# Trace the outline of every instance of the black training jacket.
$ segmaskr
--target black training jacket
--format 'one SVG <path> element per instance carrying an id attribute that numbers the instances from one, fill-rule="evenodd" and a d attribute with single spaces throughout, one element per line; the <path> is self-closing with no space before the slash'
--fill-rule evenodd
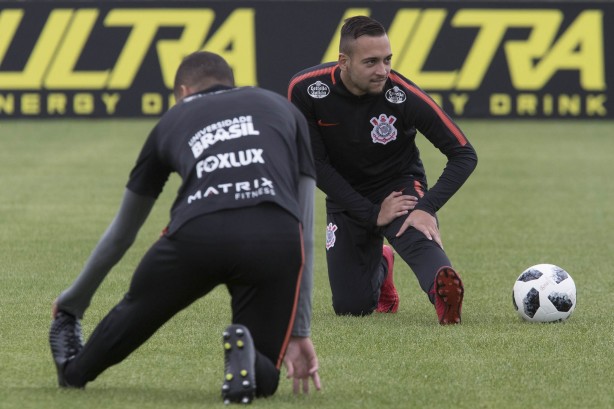
<path id="1" fill-rule="evenodd" d="M 416 184 L 425 191 L 416 208 L 435 214 L 465 182 L 477 164 L 477 154 L 467 138 L 454 122 L 428 95 L 412 82 L 393 70 L 390 74 L 382 94 L 376 95 L 355 96 L 346 89 L 340 78 L 340 69 L 337 63 L 327 63 L 303 70 L 292 78 L 288 88 L 288 99 L 298 107 L 308 120 L 314 157 L 316 164 L 318 186 L 327 196 L 327 208 L 329 212 L 346 211 L 355 218 L 375 224 L 381 201 L 393 191 L 409 183 Z M 418 131 L 447 157 L 448 161 L 443 172 L 436 183 L 428 190 L 425 172 L 415 140 Z"/>

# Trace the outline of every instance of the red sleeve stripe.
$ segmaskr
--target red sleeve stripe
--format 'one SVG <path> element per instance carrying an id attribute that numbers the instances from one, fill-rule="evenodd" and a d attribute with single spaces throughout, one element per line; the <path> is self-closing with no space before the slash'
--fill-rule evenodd
<path id="1" fill-rule="evenodd" d="M 422 186 L 418 180 L 414 180 L 414 189 L 417 193 L 420 199 L 421 198 L 424 196 L 424 191 L 422 187 Z"/>
<path id="2" fill-rule="evenodd" d="M 291 337 L 295 319 L 298 301 L 300 293 L 300 285 L 302 280 L 302 276 L 305 262 L 305 257 L 303 235 L 303 231 L 302 227 L 299 222 L 300 239 L 301 243 L 301 259 L 302 259 L 295 289 L 294 301 L 293 303 L 290 321 L 288 325 L 283 343 L 276 364 L 276 369 L 280 369 L 282 365 L 285 354 Z"/>
<path id="3" fill-rule="evenodd" d="M 291 94 L 294 86 L 299 82 L 305 79 L 322 75 L 330 73 L 333 84 L 337 83 L 336 82 L 334 76 L 334 71 L 339 64 L 332 66 L 312 71 L 308 72 L 297 77 L 293 79 L 290 83 L 288 88 L 288 92 L 287 96 L 288 100 L 291 100 Z"/>
<path id="4" fill-rule="evenodd" d="M 397 82 L 417 96 L 429 105 L 433 109 L 462 146 L 467 145 L 467 140 L 463 133 L 459 129 L 444 112 L 433 100 L 416 87 L 410 84 L 394 73 L 390 73 L 390 77 L 393 82 Z"/>

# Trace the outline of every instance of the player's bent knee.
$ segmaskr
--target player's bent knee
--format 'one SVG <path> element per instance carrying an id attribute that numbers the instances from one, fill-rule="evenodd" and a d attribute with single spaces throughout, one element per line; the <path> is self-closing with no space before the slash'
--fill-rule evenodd
<path id="1" fill-rule="evenodd" d="M 353 303 L 333 303 L 333 308 L 336 315 L 343 316 L 349 315 L 352 316 L 363 316 L 372 314 L 376 308 L 376 304 L 371 303 L 367 304 Z"/>
<path id="2" fill-rule="evenodd" d="M 274 395 L 278 387 L 279 383 L 279 376 L 275 377 L 272 376 L 268 377 L 258 377 L 256 384 L 256 397 L 268 397 Z"/>

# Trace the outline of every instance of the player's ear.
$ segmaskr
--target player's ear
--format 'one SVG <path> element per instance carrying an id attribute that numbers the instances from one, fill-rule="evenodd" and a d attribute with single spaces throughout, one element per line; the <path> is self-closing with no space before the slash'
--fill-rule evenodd
<path id="1" fill-rule="evenodd" d="M 344 53 L 339 53 L 338 61 L 339 67 L 340 65 L 341 70 L 346 70 L 349 63 L 350 59 L 348 55 Z"/>
<path id="2" fill-rule="evenodd" d="M 176 101 L 178 102 L 184 98 L 192 93 L 192 92 L 191 88 L 185 85 L 180 85 L 178 91 L 179 91 L 178 94 L 175 95 Z"/>

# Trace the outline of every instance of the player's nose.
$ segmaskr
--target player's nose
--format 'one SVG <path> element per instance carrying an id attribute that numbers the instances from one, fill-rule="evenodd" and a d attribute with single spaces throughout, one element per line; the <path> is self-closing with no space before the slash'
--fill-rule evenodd
<path id="1" fill-rule="evenodd" d="M 376 69 L 376 74 L 380 76 L 385 76 L 387 77 L 390 71 L 390 65 L 385 63 L 386 62 L 381 62 L 377 64 Z"/>

